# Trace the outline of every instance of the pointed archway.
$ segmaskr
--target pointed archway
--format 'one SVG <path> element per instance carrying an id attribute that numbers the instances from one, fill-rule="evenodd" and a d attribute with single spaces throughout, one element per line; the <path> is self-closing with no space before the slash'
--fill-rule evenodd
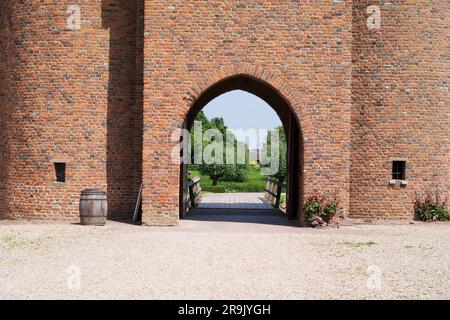
<path id="1" fill-rule="evenodd" d="M 225 93 L 236 90 L 241 90 L 252 94 L 260 98 L 270 105 L 277 114 L 281 121 L 287 138 L 287 188 L 286 210 L 290 220 L 297 219 L 302 224 L 302 213 L 301 213 L 303 193 L 303 179 L 302 175 L 303 157 L 303 148 L 302 135 L 299 122 L 296 115 L 288 101 L 282 95 L 279 91 L 265 81 L 246 74 L 238 74 L 223 79 L 210 86 L 192 102 L 191 106 L 185 117 L 183 124 L 184 128 L 190 130 L 197 115 L 207 104 L 217 97 Z M 186 165 L 182 164 L 180 170 L 180 191 L 179 200 L 180 218 L 184 217 L 186 213 L 186 209 L 184 203 L 184 197 L 186 181 Z"/>

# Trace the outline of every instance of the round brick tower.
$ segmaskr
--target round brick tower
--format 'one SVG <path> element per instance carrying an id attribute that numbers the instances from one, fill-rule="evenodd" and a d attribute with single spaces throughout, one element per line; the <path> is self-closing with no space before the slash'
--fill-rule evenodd
<path id="1" fill-rule="evenodd" d="M 82 1 L 78 8 L 68 1 L 25 1 L 3 0 L 0 4 L 0 212 L 1 218 L 67 218 L 77 215 L 80 190 L 91 187 L 102 188 L 110 193 L 113 215 L 130 209 L 117 207 L 116 202 L 130 207 L 134 193 L 132 186 L 134 170 L 126 165 L 133 162 L 123 156 L 132 154 L 132 131 L 121 129 L 133 127 L 131 110 L 124 113 L 124 109 L 132 110 L 134 105 L 135 65 L 136 7 L 122 1 L 102 1 L 90 0 Z M 128 61 L 122 60 L 121 55 L 129 55 Z M 120 32 L 128 35 L 122 41 Z"/>
<path id="2" fill-rule="evenodd" d="M 354 1 L 353 14 L 353 90 L 350 216 L 363 218 L 412 219 L 416 194 L 422 196 L 426 193 L 440 193 L 442 198 L 450 195 L 450 104 L 448 88 L 449 52 L 448 40 L 449 26 L 448 19 L 449 5 L 447 1 L 433 0 L 429 1 L 397 1 L 383 2 L 379 5 L 381 16 L 380 29 L 372 28 L 373 22 L 369 17 L 376 13 L 374 8 L 367 10 L 370 5 L 379 4 L 374 1 Z M 404 178 L 401 177 L 401 165 L 406 165 Z M 393 175 L 393 166 L 398 176 Z M 371 26 L 367 25 L 368 18 Z"/>

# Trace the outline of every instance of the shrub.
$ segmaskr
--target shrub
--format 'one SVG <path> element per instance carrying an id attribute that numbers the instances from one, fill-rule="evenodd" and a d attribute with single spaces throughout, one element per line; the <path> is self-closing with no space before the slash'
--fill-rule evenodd
<path id="1" fill-rule="evenodd" d="M 279 142 L 278 149 L 279 154 L 278 158 L 279 164 L 278 172 L 272 176 L 277 178 L 281 181 L 285 181 L 287 172 L 287 141 L 283 125 L 276 128 L 268 131 L 267 135 L 266 140 L 262 148 L 262 156 L 261 160 L 263 164 L 262 167 L 266 167 L 271 166 L 267 163 L 269 163 L 271 158 L 272 144 L 272 135 L 278 131 L 279 138 Z"/>
<path id="2" fill-rule="evenodd" d="M 249 174 L 247 165 L 239 165 L 217 164 L 202 164 L 198 166 L 201 174 L 209 176 L 213 183 L 213 185 L 217 185 L 220 179 L 222 181 L 245 182 L 248 181 Z"/>
<path id="3" fill-rule="evenodd" d="M 236 184 L 232 183 L 224 183 L 225 192 L 230 193 L 232 193 L 239 192 L 241 188 Z"/>
<path id="4" fill-rule="evenodd" d="M 260 168 L 260 167 L 257 161 L 253 160 L 254 161 L 251 161 L 250 165 L 252 169 L 257 170 Z"/>
<path id="5" fill-rule="evenodd" d="M 324 206 L 323 211 L 323 215 L 324 221 L 328 223 L 333 219 L 337 212 L 337 205 L 336 201 L 332 200 L 334 201 L 329 202 Z"/>
<path id="6" fill-rule="evenodd" d="M 202 186 L 202 191 L 206 192 L 217 193 L 225 193 L 226 190 L 224 186 L 220 185 L 216 185 L 218 186 Z"/>
<path id="7" fill-rule="evenodd" d="M 247 165 L 226 165 L 225 173 L 222 179 L 222 181 L 226 181 L 243 182 L 248 181 L 248 176 L 249 174 Z"/>
<path id="8" fill-rule="evenodd" d="M 304 210 L 306 215 L 307 222 L 311 224 L 315 223 L 318 225 L 322 225 L 322 224 L 331 222 L 337 212 L 338 204 L 335 198 L 327 201 L 324 197 L 320 197 L 315 195 L 306 199 L 304 206 Z"/>
<path id="9" fill-rule="evenodd" d="M 417 219 L 421 221 L 450 221 L 450 216 L 447 207 L 447 200 L 441 200 L 439 194 L 440 193 L 435 193 L 434 198 L 429 192 L 423 200 L 416 196 L 415 207 L 415 214 Z"/>
<path id="10" fill-rule="evenodd" d="M 197 164 L 189 164 L 188 167 L 188 171 L 199 171 L 199 165 Z"/>
<path id="11" fill-rule="evenodd" d="M 312 196 L 306 200 L 304 205 L 304 209 L 306 216 L 308 222 L 311 223 L 314 221 L 314 217 L 316 216 L 320 216 L 322 211 L 322 206 L 323 200 L 316 196 Z"/>
<path id="12" fill-rule="evenodd" d="M 228 192 L 232 193 L 241 192 L 264 192 L 265 187 L 265 183 L 263 181 L 259 182 L 251 182 L 243 183 L 223 182 L 222 184 L 225 188 L 227 193 Z"/>

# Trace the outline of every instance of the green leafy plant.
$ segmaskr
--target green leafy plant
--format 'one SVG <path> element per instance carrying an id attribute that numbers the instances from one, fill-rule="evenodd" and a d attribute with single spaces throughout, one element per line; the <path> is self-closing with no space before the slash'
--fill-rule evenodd
<path id="1" fill-rule="evenodd" d="M 337 212 L 338 208 L 338 204 L 335 198 L 328 200 L 322 197 L 315 195 L 306 199 L 304 206 L 304 210 L 306 215 L 306 219 L 309 224 L 311 224 L 316 221 L 320 225 L 331 222 Z"/>
<path id="2" fill-rule="evenodd" d="M 212 186 L 217 186 L 218 184 L 219 179 L 225 175 L 226 169 L 226 165 L 220 164 L 201 164 L 199 167 L 201 174 L 209 176 L 212 181 Z"/>
<path id="3" fill-rule="evenodd" d="M 440 199 L 440 195 L 436 192 L 434 196 L 430 195 L 432 194 L 428 192 L 424 199 L 420 199 L 417 195 L 416 197 L 415 206 L 415 214 L 417 219 L 421 221 L 449 221 L 450 217 L 449 212 L 447 208 L 447 199 L 443 200 Z"/>
<path id="4" fill-rule="evenodd" d="M 273 175 L 273 177 L 277 178 L 281 181 L 285 181 L 287 174 L 287 141 L 285 131 L 282 125 L 276 128 L 268 131 L 267 135 L 266 140 L 262 148 L 262 162 L 267 164 L 271 157 L 272 141 L 272 135 L 278 131 L 279 141 L 278 149 L 279 153 L 278 157 L 279 165 L 279 169 L 276 174 Z M 261 167 L 266 167 L 271 165 L 266 164 Z"/>
<path id="5" fill-rule="evenodd" d="M 214 186 L 208 185 L 210 186 L 202 186 L 202 192 L 220 193 L 225 193 L 226 189 L 225 187 L 220 185 Z"/>
<path id="6" fill-rule="evenodd" d="M 206 131 L 210 129 L 215 129 L 227 143 L 226 146 L 220 141 L 218 145 L 222 147 L 222 151 L 213 149 L 211 156 L 214 157 L 211 161 L 204 161 L 200 164 L 190 165 L 190 170 L 199 171 L 203 175 L 208 176 L 213 186 L 219 185 L 219 180 L 224 181 L 247 182 L 249 174 L 249 166 L 245 164 L 226 163 L 227 159 L 227 153 L 225 148 L 228 144 L 231 140 L 234 155 L 233 159 L 236 160 L 240 156 L 244 156 L 246 160 L 238 163 L 247 163 L 249 152 L 248 147 L 244 142 L 237 141 L 236 137 L 227 127 L 224 122 L 223 118 L 212 118 L 210 121 L 206 116 L 203 111 L 200 111 L 196 118 L 196 122 L 202 123 L 202 131 L 197 132 L 195 126 L 192 131 L 190 139 L 191 143 L 191 157 L 195 160 L 196 151 L 202 153 L 206 147 L 210 145 L 216 140 L 217 136 L 205 136 Z M 196 141 L 196 134 L 201 136 L 200 141 Z M 216 154 L 216 152 L 223 152 L 223 154 Z"/>
<path id="7" fill-rule="evenodd" d="M 263 192 L 265 186 L 264 182 L 258 182 L 260 181 L 256 182 L 237 183 L 229 182 L 223 182 L 222 185 L 226 188 L 226 192 L 234 193 L 237 192 Z"/>
<path id="8" fill-rule="evenodd" d="M 253 170 L 258 170 L 260 167 L 257 161 L 251 161 L 250 165 Z"/>
<path id="9" fill-rule="evenodd" d="M 333 200 L 325 204 L 325 205 L 323 209 L 323 217 L 324 221 L 328 223 L 333 219 L 337 212 L 337 205 L 336 201 Z"/>
<path id="10" fill-rule="evenodd" d="M 237 164 L 235 165 L 226 165 L 225 173 L 222 179 L 222 181 L 226 181 L 243 182 L 248 181 L 249 175 L 248 165 L 241 165 Z"/>
<path id="11" fill-rule="evenodd" d="M 314 221 L 314 216 L 319 216 L 323 213 L 322 212 L 323 199 L 318 197 L 319 196 L 312 196 L 306 200 L 304 205 L 304 209 L 306 216 L 307 221 L 310 223 Z"/>

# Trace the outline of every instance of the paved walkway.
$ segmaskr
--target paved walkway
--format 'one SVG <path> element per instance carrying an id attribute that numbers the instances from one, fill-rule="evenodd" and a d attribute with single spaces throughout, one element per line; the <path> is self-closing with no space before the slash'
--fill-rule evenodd
<path id="1" fill-rule="evenodd" d="M 202 195 L 202 202 L 198 205 L 198 209 L 253 209 L 257 210 L 266 209 L 273 209 L 273 206 L 264 199 L 264 193 L 209 193 L 211 194 Z"/>

